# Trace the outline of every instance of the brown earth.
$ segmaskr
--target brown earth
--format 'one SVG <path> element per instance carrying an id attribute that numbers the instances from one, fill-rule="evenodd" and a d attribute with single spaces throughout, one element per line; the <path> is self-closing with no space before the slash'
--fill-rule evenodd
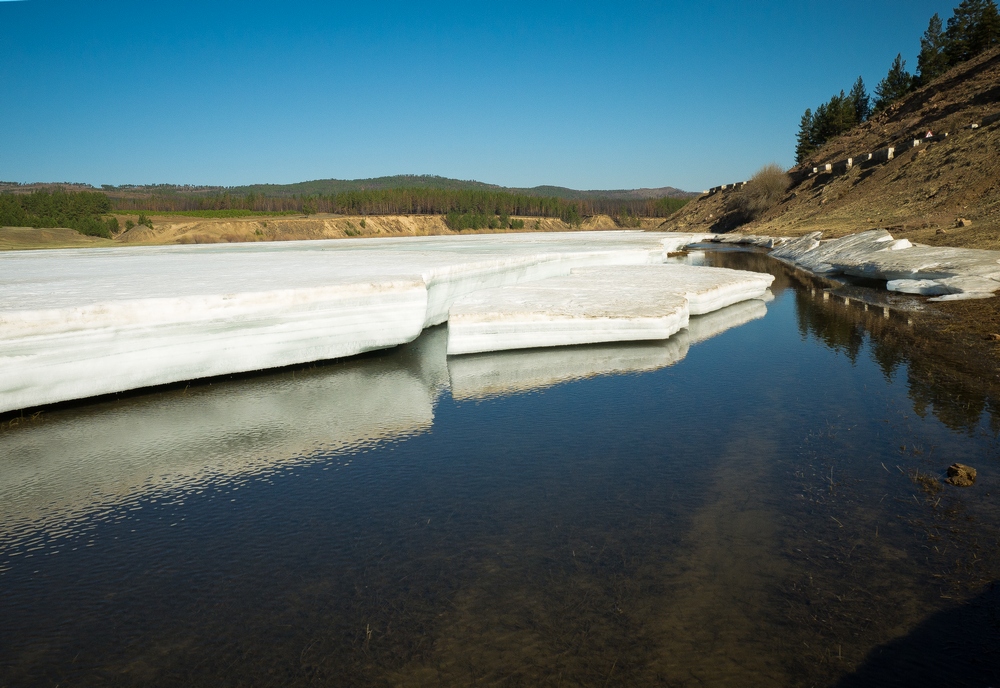
<path id="1" fill-rule="evenodd" d="M 50 248 L 74 248 L 112 246 L 116 243 L 111 240 L 94 237 L 85 236 L 74 230 L 62 228 L 46 229 L 15 227 L 0 227 L 0 250 L 19 250 Z"/>
<path id="2" fill-rule="evenodd" d="M 832 163 L 931 133 L 950 133 L 946 139 L 908 150 L 886 164 L 855 167 L 844 175 L 816 174 L 792 186 L 784 199 L 757 221 L 737 228 L 738 232 L 790 236 L 821 230 L 829 238 L 873 228 L 886 228 L 896 236 L 925 244 L 1000 249 L 1000 121 L 974 130 L 968 126 L 1000 111 L 1000 50 L 993 50 L 957 67 L 888 110 L 825 145 L 791 174 L 825 163 Z M 662 229 L 674 231 L 728 231 L 726 201 L 734 191 L 725 191 L 694 200 L 663 224 Z M 972 221 L 970 226 L 958 227 L 960 217 Z"/>
<path id="3" fill-rule="evenodd" d="M 0 228 L 0 250 L 128 245 L 150 245 L 331 239 L 357 237 L 420 236 L 507 232 L 612 230 L 620 228 L 611 217 L 604 215 L 589 217 L 577 228 L 558 219 L 523 217 L 525 228 L 521 230 L 465 230 L 457 233 L 446 226 L 442 215 L 381 216 L 345 216 L 329 215 L 228 218 L 221 219 L 163 215 L 150 215 L 153 227 L 137 226 L 122 233 L 112 240 L 87 237 L 68 229 Z M 660 223 L 659 219 L 642 219 L 642 228 L 649 229 Z M 137 221 L 137 215 L 116 215 L 122 227 L 127 220 Z"/>

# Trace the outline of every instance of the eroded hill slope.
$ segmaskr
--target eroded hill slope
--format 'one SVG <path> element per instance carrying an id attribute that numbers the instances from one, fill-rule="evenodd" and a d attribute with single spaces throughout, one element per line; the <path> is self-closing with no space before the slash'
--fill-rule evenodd
<path id="1" fill-rule="evenodd" d="M 989 121 L 1000 112 L 1000 48 L 958 66 L 881 114 L 830 142 L 790 172 L 795 180 L 784 199 L 757 221 L 738 227 L 736 231 L 780 235 L 797 235 L 822 229 L 828 237 L 879 227 L 923 244 L 1000 248 L 1000 121 Z M 685 231 L 732 231 L 732 217 L 726 212 L 726 202 L 733 190 L 726 190 L 694 200 L 665 222 L 662 229 Z M 886 163 L 869 162 L 839 173 L 809 174 L 812 169 L 891 146 L 897 147 L 897 155 Z M 905 142 L 924 138 L 928 131 L 936 135 L 949 133 L 946 139 L 909 148 Z M 958 227 L 958 219 L 970 220 L 970 226 Z"/>

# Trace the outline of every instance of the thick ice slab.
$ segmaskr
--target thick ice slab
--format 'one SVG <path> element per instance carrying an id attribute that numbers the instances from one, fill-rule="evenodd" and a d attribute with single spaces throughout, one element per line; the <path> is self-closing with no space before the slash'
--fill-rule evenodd
<path id="1" fill-rule="evenodd" d="M 823 242 L 818 232 L 790 241 L 772 251 L 771 256 L 818 274 L 840 274 L 885 280 L 890 291 L 936 296 L 935 300 L 949 300 L 990 297 L 1000 290 L 1000 251 L 941 247 L 915 246 L 905 239 L 895 240 L 886 230 L 874 230 Z"/>
<path id="2" fill-rule="evenodd" d="M 766 315 L 767 308 L 763 300 L 753 299 L 727 307 L 706 315 L 691 317 L 686 328 L 666 340 L 494 352 L 448 357 L 448 365 L 452 397 L 459 400 L 478 399 L 536 391 L 565 382 L 605 375 L 653 371 L 676 364 L 685 358 L 691 346 Z"/>
<path id="3" fill-rule="evenodd" d="M 463 354 L 515 349 L 609 342 L 666 339 L 687 325 L 689 316 L 708 313 L 741 301 L 763 296 L 774 279 L 770 274 L 676 264 L 637 267 L 575 269 L 570 276 L 509 287 L 481 291 L 456 301 L 449 313 L 448 354 Z"/>
<path id="4" fill-rule="evenodd" d="M 148 247 L 0 253 L 0 412 L 172 382 L 342 357 L 413 341 L 425 327 L 443 322 L 454 299 L 478 290 L 565 275 L 576 267 L 660 263 L 667 253 L 703 236 L 624 231 L 405 238 L 194 246 Z"/>

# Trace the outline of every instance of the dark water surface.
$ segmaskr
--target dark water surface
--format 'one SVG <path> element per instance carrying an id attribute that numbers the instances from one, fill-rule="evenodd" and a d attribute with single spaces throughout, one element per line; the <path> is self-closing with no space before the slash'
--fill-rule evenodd
<path id="1" fill-rule="evenodd" d="M 922 374 L 901 343 L 918 301 L 896 300 L 887 318 L 876 291 L 853 285 L 830 293 L 759 254 L 723 252 L 701 260 L 778 274 L 767 312 L 736 308 L 665 343 L 529 351 L 446 359 L 442 327 L 404 348 L 323 366 L 134 396 L 60 410 L 0 431 L 0 686 L 612 685 L 711 686 L 1000 685 L 1000 530 L 997 409 L 987 394 Z M 963 490 L 938 483 L 956 460 L 978 468 L 977 485 Z"/>

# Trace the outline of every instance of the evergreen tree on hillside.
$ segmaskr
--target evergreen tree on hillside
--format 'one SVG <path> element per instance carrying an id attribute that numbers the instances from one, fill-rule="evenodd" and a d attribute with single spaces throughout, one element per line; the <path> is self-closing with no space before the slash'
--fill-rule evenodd
<path id="1" fill-rule="evenodd" d="M 875 111 L 882 111 L 905 96 L 913 89 L 913 77 L 905 68 L 905 61 L 898 53 L 887 75 L 878 85 L 875 91 L 877 98 L 875 105 Z"/>
<path id="2" fill-rule="evenodd" d="M 918 80 L 920 85 L 927 84 L 945 72 L 950 66 L 948 57 L 945 51 L 946 43 L 942 20 L 938 14 L 934 14 L 930 20 L 928 28 L 920 40 L 921 48 L 918 58 Z"/>
<path id="3" fill-rule="evenodd" d="M 807 110 L 800 121 L 800 130 L 797 138 L 796 155 L 799 163 L 830 140 L 859 124 L 858 115 L 859 110 L 867 110 L 867 94 L 862 81 L 860 87 L 856 84 L 851 95 L 845 95 L 844 90 L 832 97 L 829 101 L 818 106 L 814 112 Z M 858 93 L 855 99 L 855 89 Z"/>
<path id="4" fill-rule="evenodd" d="M 953 12 L 953 16 L 948 20 L 945 35 L 945 52 L 951 65 L 965 61 L 1000 43 L 1000 17 L 994 0 L 962 0 Z"/>
<path id="5" fill-rule="evenodd" d="M 974 33 L 974 45 L 978 52 L 983 52 L 1000 45 L 1000 13 L 997 6 L 993 0 L 987 0 L 986 5 L 979 19 L 979 22 Z"/>
<path id="6" fill-rule="evenodd" d="M 824 141 L 829 140 L 852 128 L 857 122 L 855 104 L 852 98 L 845 95 L 843 90 L 837 95 L 833 96 L 827 104 L 826 111 L 826 120 L 823 127 L 822 134 Z"/>
<path id="7" fill-rule="evenodd" d="M 796 155 L 796 164 L 801 164 L 816 148 L 812 141 L 813 121 L 813 115 L 811 109 L 807 108 L 800 121 L 800 128 L 797 136 Z"/>
<path id="8" fill-rule="evenodd" d="M 859 124 L 867 120 L 871 113 L 871 106 L 870 97 L 867 92 L 863 79 L 860 75 L 852 88 L 849 96 L 850 102 L 854 112 L 854 125 Z"/>

